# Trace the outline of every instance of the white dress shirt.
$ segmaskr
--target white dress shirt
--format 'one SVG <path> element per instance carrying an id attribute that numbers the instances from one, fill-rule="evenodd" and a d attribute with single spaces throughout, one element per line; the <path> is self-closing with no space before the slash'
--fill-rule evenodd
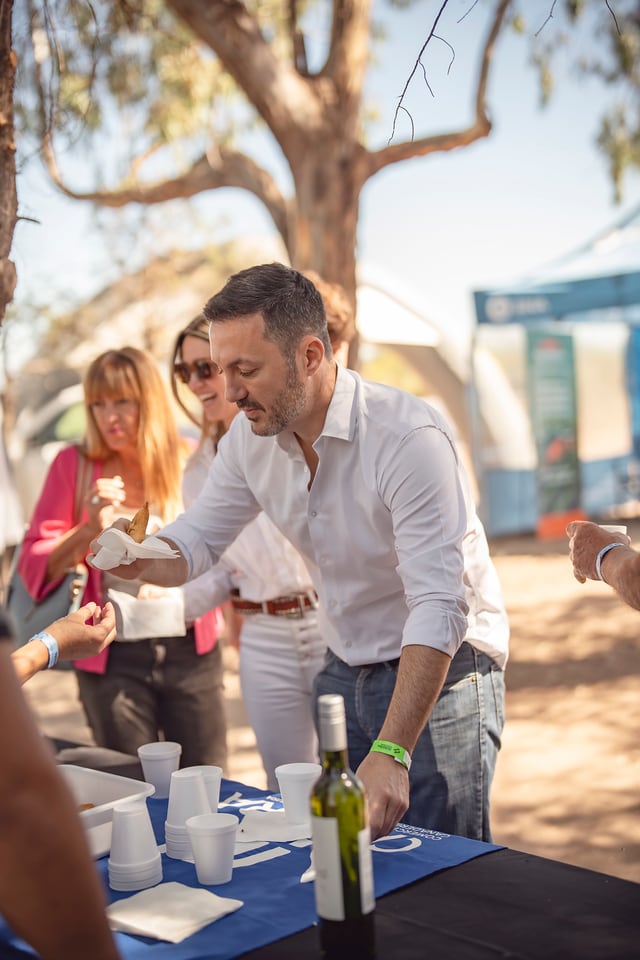
<path id="1" fill-rule="evenodd" d="M 222 555 L 243 527 L 263 510 L 302 555 L 332 626 L 327 642 L 335 654 L 352 666 L 395 659 L 407 643 L 433 647 L 453 656 L 464 639 L 491 655 L 501 667 L 507 659 L 508 629 L 499 582 L 488 552 L 484 531 L 477 517 L 448 424 L 436 410 L 421 399 L 388 386 L 363 381 L 357 373 L 338 366 L 336 383 L 322 432 L 313 445 L 320 459 L 310 491 L 310 473 L 294 434 L 286 430 L 274 437 L 255 437 L 247 418 L 238 415 L 221 441 L 201 494 L 186 512 L 161 533 L 178 544 L 189 565 L 189 578 L 199 575 Z"/>
<path id="2" fill-rule="evenodd" d="M 186 607 L 190 613 L 201 608 L 203 612 L 226 601 L 232 588 L 239 589 L 242 598 L 256 602 L 273 599 L 291 594 L 312 592 L 315 587 L 304 562 L 289 540 L 285 538 L 263 512 L 250 523 L 224 553 L 219 562 L 206 573 L 184 585 Z M 215 455 L 212 439 L 206 439 L 188 460 L 183 477 L 183 498 L 187 507 L 195 500 L 203 487 Z"/>

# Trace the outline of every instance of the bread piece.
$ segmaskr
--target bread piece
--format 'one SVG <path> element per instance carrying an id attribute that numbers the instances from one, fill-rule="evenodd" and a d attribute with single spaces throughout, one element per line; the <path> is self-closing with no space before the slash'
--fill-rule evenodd
<path id="1" fill-rule="evenodd" d="M 128 527 L 126 532 L 136 543 L 142 543 L 146 535 L 146 531 L 149 520 L 149 513 L 148 502 L 145 503 L 136 513 Z"/>

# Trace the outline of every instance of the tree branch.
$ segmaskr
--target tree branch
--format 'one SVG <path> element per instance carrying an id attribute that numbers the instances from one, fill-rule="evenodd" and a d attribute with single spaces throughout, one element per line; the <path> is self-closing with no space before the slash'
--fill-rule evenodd
<path id="1" fill-rule="evenodd" d="M 116 189 L 81 192 L 71 189 L 64 181 L 57 164 L 50 137 L 43 142 L 42 156 L 50 176 L 58 188 L 70 198 L 93 202 L 103 207 L 120 208 L 132 203 L 151 205 L 177 199 L 188 199 L 205 191 L 226 187 L 234 187 L 244 189 L 255 195 L 267 208 L 286 246 L 289 238 L 289 226 L 288 205 L 271 175 L 247 156 L 241 153 L 223 148 L 213 147 L 182 174 L 174 178 L 152 183 L 140 183 Z"/>
<path id="2" fill-rule="evenodd" d="M 266 40 L 255 17 L 240 0 L 209 0 L 208 4 L 197 0 L 167 0 L 168 4 L 179 17 L 192 28 L 196 36 L 212 49 L 270 129 L 284 150 L 292 128 L 300 128 L 301 124 L 317 126 L 320 121 L 322 104 L 317 96 L 311 79 L 303 77 L 287 63 L 278 60 Z"/>
<path id="3" fill-rule="evenodd" d="M 511 0 L 500 0 L 496 7 L 492 23 L 486 39 L 480 65 L 475 95 L 475 119 L 469 127 L 460 130 L 396 144 L 390 144 L 378 151 L 369 153 L 369 177 L 384 167 L 400 161 L 437 152 L 442 152 L 465 146 L 481 138 L 488 136 L 492 128 L 487 112 L 486 101 L 488 81 L 496 42 Z M 433 36 L 433 28 L 429 36 Z"/>

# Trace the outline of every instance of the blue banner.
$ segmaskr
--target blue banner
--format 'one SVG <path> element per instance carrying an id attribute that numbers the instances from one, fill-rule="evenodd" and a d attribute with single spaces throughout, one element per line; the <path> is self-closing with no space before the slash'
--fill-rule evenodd
<path id="1" fill-rule="evenodd" d="M 569 314 L 584 313 L 614 307 L 625 307 L 640 304 L 640 271 L 578 280 L 549 282 L 522 288 L 474 292 L 475 309 L 478 323 L 502 324 L 561 319 Z"/>

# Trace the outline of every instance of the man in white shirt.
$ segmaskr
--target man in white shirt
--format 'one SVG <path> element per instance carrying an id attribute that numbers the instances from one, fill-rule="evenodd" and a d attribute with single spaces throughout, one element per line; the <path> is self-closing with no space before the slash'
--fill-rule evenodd
<path id="1" fill-rule="evenodd" d="M 142 560 L 117 568 L 117 575 L 173 586 L 202 573 L 262 509 L 305 558 L 329 622 L 327 663 L 316 679 L 316 693 L 335 692 L 343 694 L 347 712 L 350 760 L 367 789 L 372 837 L 388 834 L 399 821 L 489 840 L 489 790 L 502 727 L 503 670 L 507 655 L 508 629 L 499 586 L 447 422 L 426 402 L 393 388 L 367 382 L 334 362 L 321 298 L 315 286 L 301 274 L 280 264 L 267 264 L 236 273 L 203 310 L 211 322 L 211 357 L 225 374 L 227 398 L 242 410 L 221 442 L 202 493 L 188 511 L 161 533 L 182 554 L 176 560 Z"/>

